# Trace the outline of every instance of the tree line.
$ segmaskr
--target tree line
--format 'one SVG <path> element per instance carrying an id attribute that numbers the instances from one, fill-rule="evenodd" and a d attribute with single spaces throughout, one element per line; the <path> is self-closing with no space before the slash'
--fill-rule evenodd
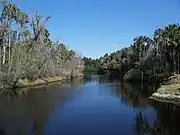
<path id="1" fill-rule="evenodd" d="M 97 63 L 94 65 L 98 65 L 98 73 L 101 74 L 106 74 L 110 75 L 114 77 L 119 77 L 125 80 L 141 80 L 148 81 L 157 80 L 161 80 L 167 77 L 172 75 L 179 74 L 180 70 L 180 25 L 178 24 L 170 24 L 165 27 L 156 29 L 154 32 L 153 37 L 141 36 L 136 37 L 133 39 L 133 43 L 128 47 L 122 49 L 110 54 L 106 54 L 102 57 L 98 58 Z"/>
<path id="2" fill-rule="evenodd" d="M 73 51 L 68 49 L 65 45 L 57 41 L 52 41 L 50 38 L 50 34 L 48 30 L 44 25 L 49 21 L 51 17 L 43 17 L 39 15 L 38 11 L 35 12 L 33 17 L 31 19 L 27 14 L 23 12 L 14 4 L 6 0 L 2 0 L 0 4 L 1 4 L 2 8 L 0 15 L 0 89 L 3 89 L 8 86 L 13 86 L 21 79 L 33 80 L 47 78 L 47 77 L 64 76 L 69 77 L 69 76 L 73 77 L 81 75 L 84 67 L 84 63 L 80 55 Z"/>
<path id="3" fill-rule="evenodd" d="M 85 69 L 84 67 L 84 74 L 88 75 L 88 74 L 92 75 L 90 74 L 98 74 L 99 60 L 98 59 L 94 59 L 86 57 L 83 57 L 84 65 Z"/>

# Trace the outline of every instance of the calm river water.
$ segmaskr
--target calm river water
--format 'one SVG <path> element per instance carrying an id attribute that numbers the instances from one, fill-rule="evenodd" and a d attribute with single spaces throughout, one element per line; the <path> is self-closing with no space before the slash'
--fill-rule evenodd
<path id="1" fill-rule="evenodd" d="M 174 106 L 151 101 L 148 98 L 155 87 L 153 85 L 131 84 L 120 83 L 120 81 L 110 81 L 105 77 L 93 76 L 88 79 L 80 79 L 72 82 L 56 83 L 47 86 L 21 90 L 16 97 L 9 98 L 1 97 L 0 100 L 0 135 L 147 135 L 180 135 L 180 112 L 177 106 Z"/>

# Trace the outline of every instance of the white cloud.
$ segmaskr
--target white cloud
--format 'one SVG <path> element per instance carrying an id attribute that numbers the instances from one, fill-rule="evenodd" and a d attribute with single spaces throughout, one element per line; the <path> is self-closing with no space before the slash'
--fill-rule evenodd
<path id="1" fill-rule="evenodd" d="M 118 47 L 118 45 L 117 44 L 113 44 L 113 47 Z"/>

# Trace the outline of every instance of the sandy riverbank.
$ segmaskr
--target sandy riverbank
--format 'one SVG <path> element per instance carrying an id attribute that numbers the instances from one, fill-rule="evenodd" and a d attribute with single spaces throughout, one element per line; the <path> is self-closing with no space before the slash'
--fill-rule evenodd
<path id="1" fill-rule="evenodd" d="M 178 104 L 180 104 L 180 75 L 174 75 L 176 76 L 172 76 L 168 78 L 166 82 L 162 83 L 160 88 L 158 88 L 156 92 L 152 94 L 153 95 L 149 98 L 151 99 L 163 102 Z"/>

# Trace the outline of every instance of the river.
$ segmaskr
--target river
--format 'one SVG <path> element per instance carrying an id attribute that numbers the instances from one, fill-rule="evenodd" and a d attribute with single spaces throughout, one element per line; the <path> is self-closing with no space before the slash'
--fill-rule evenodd
<path id="1" fill-rule="evenodd" d="M 180 112 L 178 107 L 168 104 L 159 103 L 148 99 L 149 96 L 155 88 L 155 86 L 147 84 L 132 84 L 122 83 L 117 80 L 109 80 L 105 77 L 97 76 L 93 76 L 87 79 L 78 79 L 71 82 L 55 83 L 43 87 L 27 88 L 18 92 L 18 96 L 14 96 L 10 98 L 4 97 L 0 97 L 0 135 L 180 135 Z"/>

